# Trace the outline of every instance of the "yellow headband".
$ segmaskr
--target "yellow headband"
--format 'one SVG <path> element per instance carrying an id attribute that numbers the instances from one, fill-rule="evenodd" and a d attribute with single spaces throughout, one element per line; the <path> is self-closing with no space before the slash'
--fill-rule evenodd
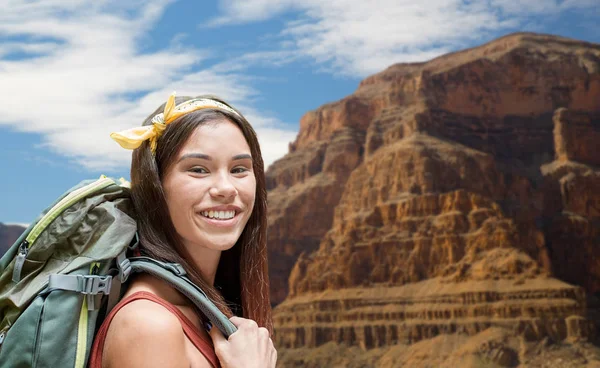
<path id="1" fill-rule="evenodd" d="M 186 114 L 197 110 L 210 108 L 224 110 L 239 116 L 237 112 L 228 106 L 216 100 L 206 98 L 192 99 L 175 106 L 175 91 L 168 99 L 164 109 L 164 112 L 153 117 L 151 125 L 144 126 L 133 128 L 119 132 L 114 132 L 110 134 L 111 138 L 124 148 L 133 150 L 137 148 L 146 140 L 150 139 L 150 147 L 153 154 L 155 153 L 158 139 L 162 134 L 168 124 L 180 117 Z"/>

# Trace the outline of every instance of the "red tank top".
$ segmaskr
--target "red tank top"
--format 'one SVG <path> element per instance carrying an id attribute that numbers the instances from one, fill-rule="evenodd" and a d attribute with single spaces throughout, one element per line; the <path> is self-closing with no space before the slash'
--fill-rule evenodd
<path id="1" fill-rule="evenodd" d="M 116 305 L 105 319 L 96 336 L 90 355 L 89 368 L 102 368 L 102 355 L 105 341 L 109 326 L 116 313 L 124 306 L 133 301 L 143 299 L 152 301 L 163 306 L 178 317 L 185 334 L 194 345 L 206 358 L 214 368 L 220 368 L 220 363 L 214 351 L 212 341 L 206 339 L 201 336 L 192 322 L 176 307 L 168 302 L 149 292 L 139 291 L 122 300 Z"/>

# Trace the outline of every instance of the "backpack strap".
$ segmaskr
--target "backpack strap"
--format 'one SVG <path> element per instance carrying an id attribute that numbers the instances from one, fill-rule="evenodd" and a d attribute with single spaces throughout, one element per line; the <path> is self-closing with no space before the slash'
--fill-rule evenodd
<path id="1" fill-rule="evenodd" d="M 132 272 L 144 272 L 164 280 L 191 300 L 194 304 L 211 322 L 213 326 L 217 326 L 226 338 L 238 330 L 229 319 L 218 309 L 201 289 L 185 276 L 186 273 L 182 266 L 176 263 L 165 263 L 146 257 L 133 257 L 129 258 Z"/>
<path id="2" fill-rule="evenodd" d="M 99 308 L 99 304 L 96 301 L 96 296 L 100 294 L 109 295 L 111 290 L 112 276 L 86 275 L 75 275 L 54 274 L 49 275 L 48 292 L 57 289 L 77 292 L 87 296 L 88 310 L 94 310 Z"/>
<path id="3" fill-rule="evenodd" d="M 118 274 L 113 277 L 112 275 L 81 275 L 59 274 L 53 274 L 49 275 L 48 290 L 60 289 L 77 292 L 87 296 L 88 310 L 94 310 L 100 307 L 97 296 L 100 294 L 109 295 L 106 315 L 116 305 L 121 296 L 121 289 L 122 283 L 126 282 L 131 272 L 131 265 L 129 260 L 126 256 L 127 248 L 117 256 L 116 261 Z"/>
<path id="4" fill-rule="evenodd" d="M 100 306 L 95 301 L 100 294 L 109 295 L 107 314 L 120 298 L 121 284 L 132 272 L 144 272 L 152 275 L 168 283 L 187 297 L 211 322 L 213 326 L 217 326 L 226 338 L 238 330 L 229 320 L 212 302 L 203 291 L 188 278 L 182 266 L 176 263 L 166 263 L 147 257 L 134 257 L 127 259 L 123 254 L 116 258 L 120 275 L 115 277 L 108 275 L 104 276 L 94 275 L 74 275 L 54 274 L 49 276 L 48 290 L 59 289 L 77 292 L 87 296 L 89 310 L 95 310 Z M 121 274 L 125 274 L 124 280 L 121 280 Z"/>
<path id="5" fill-rule="evenodd" d="M 128 278 L 131 273 L 131 264 L 129 260 L 126 255 L 129 248 L 119 254 L 115 260 L 118 271 L 118 274 L 113 278 L 106 311 L 105 313 L 107 316 L 110 312 L 116 305 L 122 297 L 122 284 L 126 282 Z M 136 240 L 135 246 L 137 246 L 139 239 L 137 232 L 136 231 L 134 239 Z"/>

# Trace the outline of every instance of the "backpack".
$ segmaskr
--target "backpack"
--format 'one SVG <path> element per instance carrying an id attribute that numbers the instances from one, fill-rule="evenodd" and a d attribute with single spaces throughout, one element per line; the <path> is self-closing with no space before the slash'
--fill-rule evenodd
<path id="1" fill-rule="evenodd" d="M 189 298 L 202 313 L 227 337 L 236 331 L 235 327 L 208 298 L 205 293 L 188 279 L 184 270 L 179 264 L 162 262 L 146 257 L 130 257 L 139 240 L 128 183 L 124 179 L 116 180 L 102 175 L 98 180 L 83 181 L 63 194 L 31 224 L 0 260 L 0 367 L 86 367 L 95 333 L 108 313 L 120 299 L 125 288 L 121 287 L 132 272 L 147 272 L 166 281 Z"/>

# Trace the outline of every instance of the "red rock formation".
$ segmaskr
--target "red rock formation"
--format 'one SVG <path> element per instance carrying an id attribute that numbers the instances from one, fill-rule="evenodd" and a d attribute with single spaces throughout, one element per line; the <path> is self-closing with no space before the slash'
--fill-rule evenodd
<path id="1" fill-rule="evenodd" d="M 331 227 L 333 216 L 333 211 L 339 200 L 348 175 L 362 160 L 362 143 L 364 135 L 351 128 L 344 128 L 335 132 L 327 142 L 321 141 L 292 152 L 272 165 L 266 175 L 268 189 L 269 221 L 268 233 L 270 249 L 270 267 L 271 297 L 274 304 L 282 301 L 288 293 L 288 276 L 300 253 L 312 251 L 316 249 L 323 236 Z"/>
<path id="2" fill-rule="evenodd" d="M 592 113 L 578 113 L 562 108 L 554 114 L 554 140 L 556 148 L 556 160 L 542 166 L 545 182 L 547 205 L 545 228 L 548 240 L 547 245 L 551 255 L 554 274 L 565 281 L 584 286 L 588 292 L 593 293 L 600 291 L 600 166 L 600 149 L 597 142 L 600 142 L 600 112 Z"/>
<path id="3" fill-rule="evenodd" d="M 290 154 L 274 164 L 268 173 L 270 214 L 269 241 L 273 302 L 280 302 L 287 293 L 282 287 L 293 262 L 298 259 L 289 277 L 289 296 L 275 311 L 278 344 L 283 347 L 313 347 L 329 343 L 344 343 L 369 348 L 413 343 L 445 333 L 462 333 L 475 336 L 492 327 L 509 331 L 505 335 L 530 341 L 593 338 L 595 327 L 587 317 L 585 292 L 594 293 L 600 286 L 600 189 L 600 152 L 597 147 L 600 129 L 600 45 L 551 36 L 516 33 L 472 49 L 445 55 L 425 63 L 399 64 L 364 80 L 353 95 L 304 115 L 297 139 L 290 146 Z M 480 345 L 502 361 L 523 362 L 529 355 L 495 343 Z M 553 276 L 575 285 L 561 283 Z"/>
<path id="4" fill-rule="evenodd" d="M 600 127 L 597 122 L 600 121 L 600 114 L 583 114 L 568 110 L 564 108 L 559 108 L 554 115 L 554 138 L 556 154 L 556 160 L 561 162 L 572 161 L 594 165 L 600 165 L 600 133 Z"/>

